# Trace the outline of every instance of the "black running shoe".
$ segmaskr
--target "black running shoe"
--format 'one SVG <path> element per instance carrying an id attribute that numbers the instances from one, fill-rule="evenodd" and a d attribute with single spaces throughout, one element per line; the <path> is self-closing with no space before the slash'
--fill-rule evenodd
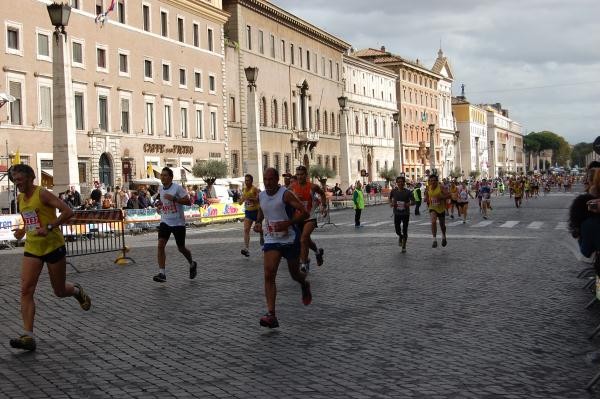
<path id="1" fill-rule="evenodd" d="M 300 271 L 304 272 L 305 273 L 309 273 L 310 269 L 310 259 L 308 259 L 306 263 L 301 263 L 300 266 Z"/>
<path id="2" fill-rule="evenodd" d="M 445 237 L 444 237 L 441 242 L 442 247 L 446 247 L 447 243 L 447 241 Z"/>
<path id="3" fill-rule="evenodd" d="M 302 295 L 302 301 L 305 306 L 311 305 L 312 301 L 312 295 L 309 281 L 305 281 L 304 283 L 301 283 Z"/>
<path id="4" fill-rule="evenodd" d="M 23 335 L 18 338 L 10 340 L 10 346 L 14 348 L 21 349 L 29 351 L 34 351 L 36 348 L 36 343 L 34 338 L 30 336 L 26 335 Z"/>
<path id="5" fill-rule="evenodd" d="M 241 254 L 245 256 L 245 257 L 249 257 L 250 255 L 249 250 L 247 249 L 242 249 L 241 252 Z"/>
<path id="6" fill-rule="evenodd" d="M 166 282 L 166 275 L 162 273 L 159 273 L 153 277 L 153 281 L 157 282 L 161 282 L 162 283 Z"/>
<path id="7" fill-rule="evenodd" d="M 73 286 L 78 288 L 80 293 L 76 295 L 72 295 L 76 298 L 80 305 L 83 310 L 87 311 L 90 309 L 91 305 L 91 299 L 79 284 L 75 283 Z"/>
<path id="8" fill-rule="evenodd" d="M 274 315 L 270 313 L 266 313 L 265 315 L 261 317 L 259 322 L 261 326 L 271 328 L 275 328 L 279 327 L 279 324 L 277 319 Z"/>
<path id="9" fill-rule="evenodd" d="M 191 267 L 190 265 L 189 273 L 189 277 L 190 279 L 194 279 L 197 275 L 197 262 L 195 261 L 193 261 Z"/>
<path id="10" fill-rule="evenodd" d="M 324 260 L 324 252 L 323 248 L 319 248 L 317 254 L 316 252 L 316 257 L 317 265 L 320 266 L 323 264 Z"/>

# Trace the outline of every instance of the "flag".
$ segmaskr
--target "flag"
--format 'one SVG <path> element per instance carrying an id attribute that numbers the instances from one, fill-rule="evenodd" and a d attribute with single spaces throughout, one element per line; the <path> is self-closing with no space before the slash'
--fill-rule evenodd
<path id="1" fill-rule="evenodd" d="M 110 5 L 107 9 L 106 11 L 101 13 L 96 16 L 95 21 L 96 24 L 100 23 L 102 28 L 103 27 L 105 23 L 109 13 L 114 10 L 115 2 L 115 0 L 111 0 L 111 4 Z"/>
<path id="2" fill-rule="evenodd" d="M 154 177 L 154 173 L 152 165 L 149 161 L 147 164 L 147 178 Z"/>
<path id="3" fill-rule="evenodd" d="M 12 165 L 20 164 L 21 163 L 20 156 L 20 152 L 18 148 L 14 156 L 13 160 Z"/>

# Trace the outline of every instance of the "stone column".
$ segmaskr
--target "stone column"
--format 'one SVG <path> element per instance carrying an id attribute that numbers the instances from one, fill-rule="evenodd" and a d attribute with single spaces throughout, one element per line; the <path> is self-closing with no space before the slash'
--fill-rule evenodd
<path id="1" fill-rule="evenodd" d="M 247 141 L 248 145 L 247 162 L 247 172 L 252 175 L 257 186 L 264 188 L 263 177 L 262 151 L 261 140 L 261 136 L 259 122 L 259 111 L 256 87 L 255 82 L 249 82 L 247 88 Z"/>
<path id="2" fill-rule="evenodd" d="M 75 123 L 73 104 L 74 105 L 71 72 L 71 61 L 69 47 L 66 33 L 55 31 L 53 35 L 53 63 L 52 67 L 53 77 L 53 154 L 54 193 L 65 192 L 70 186 L 74 186 L 80 192 Z"/>
<path id="3" fill-rule="evenodd" d="M 399 120 L 394 122 L 394 156 L 393 167 L 401 176 L 404 172 L 403 167 L 402 138 L 402 134 L 400 125 L 401 121 Z M 394 118 L 399 118 L 399 113 L 394 115 Z"/>
<path id="4" fill-rule="evenodd" d="M 348 135 L 347 116 L 347 109 L 343 108 L 340 111 L 340 183 L 342 187 L 342 190 L 346 190 L 350 186 L 351 182 L 350 154 L 349 145 Z"/>
<path id="5" fill-rule="evenodd" d="M 430 163 L 430 173 L 432 173 L 432 175 L 435 168 L 435 142 L 434 138 L 435 126 L 434 124 L 429 124 L 430 142 L 430 155 L 429 159 Z"/>

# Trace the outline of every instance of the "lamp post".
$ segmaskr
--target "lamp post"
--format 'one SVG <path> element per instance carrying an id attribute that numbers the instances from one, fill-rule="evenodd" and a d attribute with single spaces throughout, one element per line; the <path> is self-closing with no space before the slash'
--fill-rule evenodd
<path id="1" fill-rule="evenodd" d="M 479 162 L 479 137 L 477 136 L 473 139 L 475 139 L 475 144 L 476 166 L 475 170 L 478 172 L 480 171 Z"/>
<path id="2" fill-rule="evenodd" d="M 72 8 L 66 4 L 51 3 L 47 8 L 51 23 L 55 27 L 53 45 L 53 63 L 52 67 L 53 77 L 53 158 L 54 190 L 58 192 L 64 192 L 72 185 L 79 191 L 79 176 L 77 156 L 77 147 L 73 106 L 73 94 L 70 62 L 71 62 L 66 30 Z"/>
<path id="3" fill-rule="evenodd" d="M 340 182 L 343 189 L 345 189 L 350 186 L 351 182 L 350 168 L 348 132 L 347 121 L 347 97 L 343 96 L 338 97 L 338 103 L 340 107 Z"/>
<path id="4" fill-rule="evenodd" d="M 490 177 L 494 178 L 495 176 L 496 178 L 496 168 L 495 145 L 494 147 L 495 142 L 494 140 L 490 140 L 490 153 L 491 163 L 490 161 L 491 166 Z"/>
<path id="5" fill-rule="evenodd" d="M 430 173 L 433 174 L 434 173 L 435 165 L 435 143 L 434 138 L 435 124 L 430 124 L 428 125 L 430 136 L 430 152 L 429 156 L 430 166 Z"/>
<path id="6" fill-rule="evenodd" d="M 258 74 L 258 67 L 247 67 L 244 71 L 248 82 L 247 91 L 247 143 L 248 148 L 247 159 L 247 173 L 252 174 L 256 183 L 262 188 L 264 187 L 263 178 L 262 152 L 260 128 L 259 125 L 259 113 L 256 89 L 256 82 Z"/>
<path id="7" fill-rule="evenodd" d="M 403 160 L 402 137 L 401 126 L 401 119 L 400 112 L 396 112 L 393 114 L 394 126 L 394 164 L 393 168 L 401 175 L 404 175 Z"/>
<path id="8" fill-rule="evenodd" d="M 516 145 L 513 145 L 513 152 L 514 166 L 515 176 L 517 173 L 517 162 L 516 149 Z"/>

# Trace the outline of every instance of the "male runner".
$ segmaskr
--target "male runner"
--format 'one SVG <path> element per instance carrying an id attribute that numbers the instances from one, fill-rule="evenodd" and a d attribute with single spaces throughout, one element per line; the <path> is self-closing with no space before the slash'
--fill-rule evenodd
<path id="1" fill-rule="evenodd" d="M 165 271 L 166 259 L 166 255 L 165 248 L 172 233 L 175 238 L 176 244 L 180 253 L 182 253 L 189 263 L 189 278 L 194 279 L 197 274 L 197 263 L 193 261 L 191 252 L 185 245 L 186 229 L 183 205 L 191 205 L 192 202 L 186 189 L 177 183 L 173 183 L 173 172 L 169 167 L 164 167 L 161 172 L 160 179 L 162 184 L 159 189 L 159 201 L 157 201 L 156 206 L 161 215 L 161 222 L 159 226 L 158 237 L 158 249 L 157 254 L 159 269 L 159 273 L 152 278 L 156 282 L 166 282 L 166 275 Z"/>
<path id="2" fill-rule="evenodd" d="M 479 196 L 481 199 L 481 208 L 484 220 L 488 218 L 488 212 L 491 208 L 491 189 L 486 179 L 483 179 L 479 191 Z"/>
<path id="3" fill-rule="evenodd" d="M 60 200 L 46 189 L 33 184 L 35 177 L 34 171 L 29 165 L 17 164 L 12 167 L 11 176 L 20 193 L 17 200 L 24 224 L 22 228 L 14 229 L 14 237 L 19 240 L 26 236 L 21 271 L 21 294 L 20 298 L 24 332 L 20 337 L 10 340 L 10 347 L 31 351 L 36 350 L 36 344 L 33 332 L 35 309 L 34 294 L 43 265 L 47 264 L 51 284 L 56 297 L 75 297 L 83 310 L 89 310 L 91 305 L 91 299 L 79 284 L 66 283 L 66 251 L 64 238 L 59 226 L 72 217 L 73 212 L 65 202 Z M 57 208 L 61 215 L 55 216 Z"/>
<path id="4" fill-rule="evenodd" d="M 325 193 L 320 186 L 309 182 L 307 179 L 307 168 L 301 165 L 296 168 L 296 175 L 297 181 L 290 184 L 290 189 L 299 199 L 309 213 L 309 218 L 299 224 L 299 231 L 301 235 L 300 241 L 301 245 L 300 258 L 300 270 L 307 273 L 310 269 L 309 248 L 315 252 L 318 267 L 322 265 L 324 252 L 323 248 L 317 248 L 317 246 L 311 238 L 311 235 L 317 225 L 317 218 L 319 213 L 326 216 L 326 198 Z"/>
<path id="5" fill-rule="evenodd" d="M 241 254 L 247 257 L 250 256 L 249 248 L 250 236 L 250 231 L 252 224 L 256 222 L 259 207 L 258 200 L 259 189 L 253 186 L 253 176 L 250 174 L 245 174 L 245 185 L 242 190 L 242 195 L 239 201 L 239 204 L 245 203 L 244 233 L 244 247 L 241 251 Z M 261 233 L 261 246 L 263 241 L 263 237 Z"/>
<path id="6" fill-rule="evenodd" d="M 410 205 L 415 203 L 413 201 L 412 191 L 405 188 L 405 176 L 397 176 L 396 181 L 397 186 L 390 192 L 390 205 L 394 211 L 394 222 L 396 234 L 399 236 L 399 244 L 402 248 L 402 253 L 406 253 L 407 232 L 409 223 L 410 211 Z"/>
<path id="7" fill-rule="evenodd" d="M 431 228 L 433 239 L 432 247 L 436 248 L 438 245 L 436 237 L 437 233 L 437 222 L 439 219 L 440 228 L 442 232 L 442 240 L 441 242 L 443 247 L 447 246 L 445 219 L 445 207 L 446 201 L 450 196 L 448 192 L 439 183 L 438 176 L 434 174 L 429 176 L 427 188 L 425 194 L 425 202 L 428 204 L 431 221 Z"/>
<path id="8" fill-rule="evenodd" d="M 281 258 L 286 258 L 288 265 L 288 269 L 292 279 L 300 283 L 302 291 L 302 301 L 304 305 L 308 305 L 313 301 L 309 282 L 306 278 L 306 273 L 302 273 L 299 268 L 299 255 L 300 251 L 299 234 L 296 226 L 307 218 L 309 214 L 300 201 L 292 192 L 279 185 L 279 175 L 277 170 L 273 168 L 267 168 L 264 173 L 263 178 L 265 189 L 259 195 L 259 208 L 257 222 L 253 227 L 256 232 L 264 231 L 265 243 L 263 247 L 264 255 L 264 271 L 265 293 L 267 308 L 267 313 L 260 318 L 260 326 L 275 328 L 279 326 L 275 311 L 276 293 L 276 276 Z M 261 225 L 264 219 L 265 226 Z"/>

